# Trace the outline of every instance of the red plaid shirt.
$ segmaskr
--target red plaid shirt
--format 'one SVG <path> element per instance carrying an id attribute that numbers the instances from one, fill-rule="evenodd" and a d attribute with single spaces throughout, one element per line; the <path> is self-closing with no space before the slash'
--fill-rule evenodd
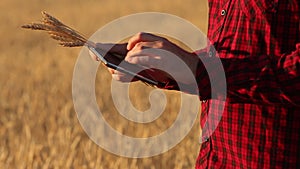
<path id="1" fill-rule="evenodd" d="M 202 104 L 201 126 L 204 133 L 212 132 L 211 136 L 203 142 L 196 164 L 196 168 L 294 168 L 300 168 L 300 21 L 300 0 L 209 0 L 209 26 L 208 37 L 217 52 L 208 47 L 208 55 L 201 56 L 213 67 L 217 57 L 221 58 L 225 71 L 227 87 L 226 99 L 221 99 L 216 95 L 212 95 L 210 91 L 210 81 L 203 65 L 199 63 L 197 77 Z M 225 107 L 221 119 L 208 118 L 210 112 L 216 116 L 221 113 L 219 109 L 221 105 Z M 213 131 L 209 131 L 214 125 L 218 127 Z"/>
<path id="2" fill-rule="evenodd" d="M 300 168 L 300 21 L 300 0 L 209 0 L 209 26 L 208 37 L 211 42 L 208 48 L 200 51 L 201 61 L 196 74 L 202 106 L 201 123 L 202 130 L 201 149 L 196 164 L 196 168 L 253 168 L 257 169 L 268 168 Z M 226 85 L 222 81 L 218 82 L 218 75 L 222 74 L 215 64 L 220 57 L 225 72 L 227 87 L 227 93 L 218 92 L 218 86 Z M 175 83 L 171 82 L 165 88 L 172 89 L 178 89 Z M 209 77 L 207 72 L 208 68 L 213 69 Z M 210 79 L 214 79 L 214 85 L 210 84 Z M 216 90 L 212 93 L 213 86 Z"/>

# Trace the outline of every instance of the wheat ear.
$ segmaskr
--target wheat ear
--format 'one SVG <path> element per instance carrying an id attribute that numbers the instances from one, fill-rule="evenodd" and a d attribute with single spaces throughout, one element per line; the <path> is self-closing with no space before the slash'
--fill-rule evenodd
<path id="1" fill-rule="evenodd" d="M 60 46 L 69 47 L 90 46 L 94 46 L 96 45 L 92 42 L 88 41 L 85 37 L 75 30 L 67 26 L 57 19 L 49 14 L 45 12 L 42 12 L 42 23 L 34 23 L 23 25 L 22 28 L 34 30 L 38 30 L 45 31 L 49 34 L 51 38 L 58 41 Z M 142 80 L 145 84 L 152 86 L 154 86 L 153 85 L 149 83 Z M 114 56 L 118 58 L 117 54 Z"/>
<path id="2" fill-rule="evenodd" d="M 70 47 L 74 47 L 83 46 L 91 42 L 88 42 L 88 41 L 85 37 L 75 30 L 64 24 L 60 21 L 46 12 L 42 12 L 42 23 L 34 23 L 23 25 L 22 24 L 22 28 L 34 30 L 40 30 L 45 31 L 49 34 L 51 38 L 58 41 L 61 46 Z"/>

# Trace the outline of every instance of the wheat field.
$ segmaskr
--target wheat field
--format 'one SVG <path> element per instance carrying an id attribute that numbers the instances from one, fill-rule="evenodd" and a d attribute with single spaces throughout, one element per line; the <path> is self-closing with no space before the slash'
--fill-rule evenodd
<path id="1" fill-rule="evenodd" d="M 67 24 L 88 36 L 107 23 L 120 17 L 139 12 L 146 12 L 153 11 L 174 14 L 191 22 L 205 32 L 207 24 L 207 2 L 203 0 L 172 0 L 160 1 L 156 0 L 148 1 L 129 0 L 125 1 L 111 0 L 92 0 L 88 1 L 80 0 L 30 0 L 26 1 L 8 0 L 2 0 L 0 4 L 0 35 L 1 39 L 0 44 L 0 133 L 0 169 L 15 168 L 36 168 L 40 169 L 59 168 L 128 169 L 170 169 L 193 168 L 199 149 L 199 122 L 195 123 L 190 133 L 177 146 L 163 154 L 147 158 L 126 158 L 112 154 L 96 145 L 85 133 L 80 124 L 73 106 L 72 95 L 72 73 L 81 48 L 65 48 L 59 46 L 45 34 L 21 29 L 21 25 L 40 19 L 40 11 L 46 11 L 54 15 Z M 159 119 L 152 123 L 146 124 L 137 124 L 128 121 L 121 117 L 115 109 L 109 96 L 110 85 L 111 75 L 102 69 L 97 73 L 96 84 L 96 91 L 97 101 L 102 111 L 103 115 L 112 127 L 124 134 L 136 137 L 146 137 L 155 135 L 167 129 L 172 123 L 176 117 L 180 99 L 177 92 L 167 92 L 168 104 L 164 113 Z M 148 95 L 152 88 L 138 82 L 130 85 L 130 97 L 133 104 L 137 109 L 144 110 L 149 106 Z"/>

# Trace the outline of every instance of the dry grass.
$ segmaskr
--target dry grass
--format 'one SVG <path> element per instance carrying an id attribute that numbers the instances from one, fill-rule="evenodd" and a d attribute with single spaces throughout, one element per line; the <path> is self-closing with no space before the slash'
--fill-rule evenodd
<path id="1" fill-rule="evenodd" d="M 20 1 L 14 0 L 2 0 L 0 16 L 0 37 L 5 40 L 0 40 L 0 85 L 1 89 L 0 96 L 0 168 L 96 168 L 113 169 L 118 168 L 145 169 L 192 168 L 199 149 L 198 139 L 199 133 L 198 122 L 187 137 L 178 145 L 166 153 L 151 158 L 139 159 L 124 158 L 112 154 L 100 148 L 90 140 L 81 127 L 78 121 L 73 107 L 71 85 L 73 68 L 80 49 L 71 49 L 59 47 L 45 35 L 20 29 L 21 25 L 40 17 L 40 11 L 44 10 L 54 14 L 66 23 L 87 35 L 91 34 L 106 23 L 122 16 L 138 12 L 153 11 L 165 12 L 177 15 L 190 21 L 205 31 L 206 23 L 206 2 L 197 0 L 177 1 L 146 1 L 130 0 L 122 2 L 116 0 L 106 1 L 97 1 L 69 0 L 61 1 L 47 0 L 43 1 L 37 0 Z M 167 128 L 176 118 L 179 100 L 177 93 L 168 92 L 169 101 L 166 111 L 159 120 L 147 125 L 135 124 L 127 121 L 118 115 L 113 106 L 108 92 L 110 87 L 110 75 L 105 70 L 97 73 L 96 88 L 98 103 L 104 115 L 112 126 L 124 134 L 141 137 L 159 133 Z M 146 109 L 148 105 L 148 92 L 152 89 L 142 84 L 138 83 L 131 86 L 131 96 L 133 104 L 140 109 Z"/>

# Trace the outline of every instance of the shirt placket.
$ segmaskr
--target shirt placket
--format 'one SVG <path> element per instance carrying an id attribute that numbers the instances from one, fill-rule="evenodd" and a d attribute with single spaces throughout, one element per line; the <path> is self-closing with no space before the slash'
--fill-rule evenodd
<path id="1" fill-rule="evenodd" d="M 222 18 L 222 23 L 218 29 L 217 28 L 218 33 L 217 37 L 216 46 L 215 46 L 212 44 L 209 45 L 212 46 L 206 49 L 208 49 L 207 54 L 208 52 L 208 57 L 212 57 L 217 55 L 216 54 L 218 47 L 219 41 L 221 37 L 222 31 L 223 31 L 227 16 L 228 10 L 229 12 L 231 1 L 233 0 L 227 0 L 222 3 L 220 2 L 221 5 L 218 8 L 216 12 L 217 12 L 219 16 L 217 16 Z M 206 100 L 202 100 L 203 103 L 205 103 L 208 101 Z M 217 20 L 219 19 L 217 18 L 216 18 Z M 223 4 L 224 2 L 224 6 Z"/>
<path id="2" fill-rule="evenodd" d="M 220 5 L 215 13 L 216 12 L 218 16 L 217 16 L 216 20 L 220 20 L 221 21 L 221 25 L 220 26 L 216 31 L 217 31 L 215 35 L 216 38 L 213 39 L 218 39 L 214 42 L 214 46 L 210 47 L 208 53 L 208 55 L 209 57 L 216 56 L 216 51 L 218 51 L 219 45 L 224 28 L 225 27 L 228 14 L 229 11 L 233 0 L 228 0 L 221 3 L 220 1 Z M 220 18 L 222 19 L 217 19 Z"/>
<path id="3" fill-rule="evenodd" d="M 218 51 L 219 46 L 219 42 L 221 38 L 222 33 L 224 29 L 224 25 L 225 27 L 228 11 L 230 10 L 230 6 L 232 2 L 232 0 L 226 0 L 228 1 L 224 1 L 224 6 L 221 2 L 220 4 L 221 4 L 217 10 L 218 11 L 215 11 L 219 16 L 216 17 L 221 17 L 221 19 L 216 18 L 217 20 L 221 20 L 222 24 L 220 26 L 217 30 L 218 31 L 216 35 L 217 42 L 216 40 L 215 42 L 215 46 L 210 47 L 208 52 L 208 56 L 211 57 L 216 56 L 216 52 Z M 212 152 L 208 155 L 211 160 L 209 160 L 213 163 L 208 165 L 216 166 L 219 162 L 220 164 L 220 160 L 217 154 L 217 153 Z M 204 139 L 212 144 L 212 140 L 208 138 Z M 208 104 L 207 100 L 202 100 L 203 104 Z M 209 112 L 208 110 L 207 114 Z M 207 115 L 208 117 L 208 114 Z"/>

